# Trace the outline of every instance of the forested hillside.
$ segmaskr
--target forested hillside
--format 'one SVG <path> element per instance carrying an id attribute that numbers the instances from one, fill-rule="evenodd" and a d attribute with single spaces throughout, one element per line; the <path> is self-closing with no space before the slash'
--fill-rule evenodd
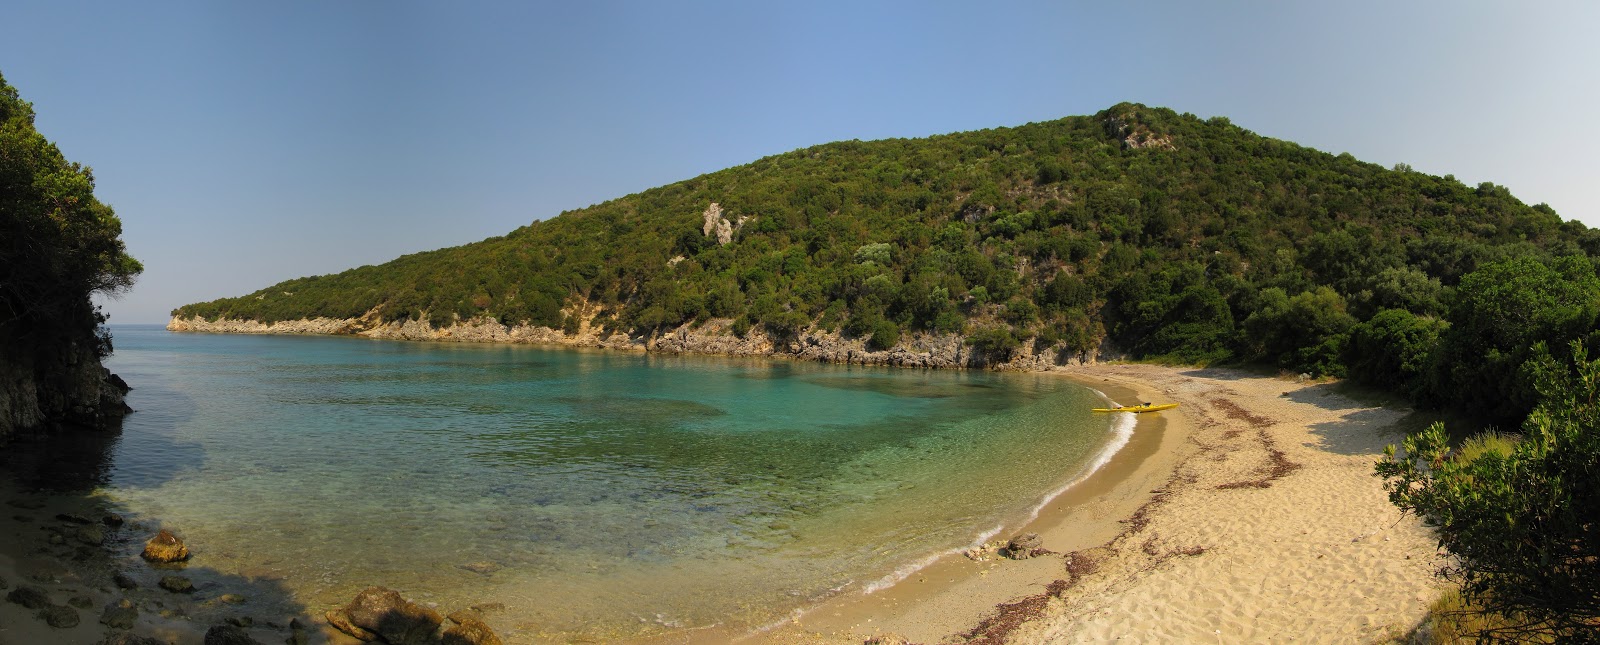
<path id="1" fill-rule="evenodd" d="M 1589 257 L 1600 250 L 1600 234 L 1543 206 L 1528 206 L 1494 183 L 1474 187 L 1400 166 L 1390 169 L 1260 136 L 1218 117 L 1206 120 L 1160 108 L 1124 103 L 1092 116 L 912 140 L 846 141 L 798 150 L 566 213 L 481 242 L 402 257 L 386 264 L 284 282 L 248 295 L 180 307 L 174 316 L 270 322 L 314 317 L 430 320 L 435 327 L 475 318 L 576 330 L 575 303 L 590 303 L 609 328 L 641 337 L 716 318 L 732 319 L 737 333 L 756 327 L 781 340 L 812 329 L 834 330 L 885 349 L 910 332 L 958 334 L 979 350 L 1004 357 L 1032 337 L 1034 346 L 1068 354 L 1092 351 L 1106 341 L 1137 358 L 1169 356 L 1185 362 L 1255 361 L 1298 371 L 1341 374 L 1348 368 L 1420 392 L 1451 307 L 1467 307 L 1457 293 L 1466 275 L 1500 261 L 1521 258 L 1564 276 L 1595 275 Z M 1406 341 L 1423 348 L 1404 355 L 1391 347 Z"/>

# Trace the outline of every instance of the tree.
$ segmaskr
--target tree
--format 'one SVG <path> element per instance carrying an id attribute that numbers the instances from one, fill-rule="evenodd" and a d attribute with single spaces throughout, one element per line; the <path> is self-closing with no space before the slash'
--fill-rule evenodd
<path id="1" fill-rule="evenodd" d="M 1451 454 L 1442 423 L 1405 438 L 1402 457 L 1390 445 L 1376 467 L 1393 504 L 1437 527 L 1440 545 L 1456 558 L 1440 573 L 1460 583 L 1463 597 L 1506 621 L 1479 637 L 1494 642 L 1546 641 L 1600 643 L 1600 507 L 1600 391 L 1600 360 L 1590 361 L 1583 343 L 1572 343 L 1570 366 L 1556 361 L 1540 346 L 1530 366 L 1541 401 L 1522 425 L 1523 437 L 1509 453 L 1491 449 L 1471 458 Z"/>
<path id="2" fill-rule="evenodd" d="M 1449 316 L 1451 327 L 1443 333 L 1431 372 L 1431 390 L 1435 403 L 1455 406 L 1470 413 L 1482 414 L 1493 423 L 1516 425 L 1533 406 L 1537 395 L 1522 369 L 1537 342 L 1560 349 L 1594 329 L 1600 314 L 1600 281 L 1587 258 L 1572 256 L 1547 261 L 1532 257 L 1521 257 L 1487 265 L 1463 278 Z"/>
<path id="3" fill-rule="evenodd" d="M 1436 346 L 1443 323 L 1433 319 L 1419 317 L 1404 309 L 1384 309 L 1367 321 L 1357 324 L 1351 329 L 1343 357 L 1349 378 L 1360 382 L 1414 395 L 1423 388 L 1429 356 Z"/>
<path id="4" fill-rule="evenodd" d="M 90 168 L 66 160 L 57 147 L 35 130 L 32 105 L 20 99 L 16 90 L 0 78 L 0 333 L 15 343 L 89 337 L 104 319 L 88 299 L 92 293 L 118 294 L 129 287 L 143 266 L 127 254 L 120 238 L 121 225 L 111 208 L 93 197 L 94 177 Z M 109 345 L 100 345 L 101 352 L 109 352 Z"/>

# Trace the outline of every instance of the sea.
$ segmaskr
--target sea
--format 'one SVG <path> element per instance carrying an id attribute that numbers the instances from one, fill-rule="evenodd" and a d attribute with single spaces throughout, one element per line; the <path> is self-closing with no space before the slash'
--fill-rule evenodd
<path id="1" fill-rule="evenodd" d="M 492 608 L 508 642 L 630 639 L 709 627 L 756 630 L 844 594 L 871 593 L 892 585 L 934 560 L 1006 534 L 1030 520 L 1045 501 L 1104 462 L 1132 433 L 1131 415 L 1093 415 L 1105 395 L 1055 375 L 843 366 L 808 362 L 502 345 L 389 341 L 352 337 L 217 335 L 167 332 L 159 326 L 114 325 L 115 351 L 107 365 L 134 387 L 127 401 L 135 409 L 105 452 L 93 492 L 140 526 L 170 528 L 196 553 L 186 572 L 211 597 L 233 590 L 256 599 L 257 609 L 320 614 L 370 585 L 384 585 L 445 611 L 474 605 Z"/>

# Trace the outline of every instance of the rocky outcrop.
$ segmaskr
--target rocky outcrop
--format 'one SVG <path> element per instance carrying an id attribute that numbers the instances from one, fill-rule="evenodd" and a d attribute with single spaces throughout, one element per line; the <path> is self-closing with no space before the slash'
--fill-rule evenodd
<path id="1" fill-rule="evenodd" d="M 876 351 L 867 348 L 865 339 L 845 338 L 841 333 L 812 328 L 791 339 L 776 339 L 755 328 L 740 336 L 734 334 L 731 320 L 717 319 L 698 325 L 690 324 L 650 337 L 605 332 L 591 319 L 586 319 L 575 335 L 548 327 L 523 325 L 507 326 L 493 319 L 477 318 L 436 329 L 424 319 L 382 323 L 372 313 L 360 319 L 314 319 L 265 323 L 224 319 L 210 322 L 202 318 L 173 318 L 166 329 L 181 332 L 273 334 L 349 334 L 378 339 L 551 345 L 602 348 L 674 354 L 704 354 L 738 356 L 778 356 L 842 364 L 879 365 L 929 369 L 952 368 L 985 368 L 1001 370 L 1044 371 L 1060 365 L 1093 363 L 1123 357 L 1112 347 L 1104 344 L 1094 352 L 1068 352 L 1052 347 L 1037 348 L 1032 340 L 1023 343 L 1007 360 L 996 360 L 967 345 L 963 336 L 951 334 L 905 334 L 893 348 Z"/>
<path id="2" fill-rule="evenodd" d="M 707 237 L 714 237 L 719 245 L 724 246 L 731 242 L 733 234 L 743 226 L 751 218 L 747 217 L 740 217 L 732 222 L 726 217 L 722 208 L 718 203 L 712 202 L 703 213 L 703 234 Z"/>
<path id="3" fill-rule="evenodd" d="M 124 398 L 129 389 L 125 382 L 102 366 L 93 348 L 75 343 L 57 347 L 29 347 L 0 337 L 0 445 L 19 435 L 52 431 L 66 425 L 97 428 L 106 426 L 129 411 Z"/>
<path id="4" fill-rule="evenodd" d="M 166 529 L 161 529 L 158 534 L 147 541 L 141 554 L 142 558 L 148 561 L 158 563 L 168 563 L 186 560 L 190 557 L 190 552 L 181 539 Z"/>

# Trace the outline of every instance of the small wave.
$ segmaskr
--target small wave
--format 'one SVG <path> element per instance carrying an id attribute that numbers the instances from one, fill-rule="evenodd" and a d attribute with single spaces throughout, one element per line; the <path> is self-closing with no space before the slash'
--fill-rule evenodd
<path id="1" fill-rule="evenodd" d="M 1113 435 L 1111 439 L 1077 474 L 1064 484 L 1043 496 L 1040 502 L 1033 506 L 1024 525 L 1036 520 L 1045 507 L 1065 492 L 1086 480 L 1112 459 L 1131 440 L 1137 421 L 1135 413 L 1114 413 L 1108 429 Z M 915 562 L 899 567 L 892 573 L 863 587 L 864 594 L 871 594 L 893 586 L 942 558 L 980 547 L 1004 529 L 1004 525 L 997 525 L 992 528 L 982 532 L 967 546 L 935 553 Z M 1110 407 L 1121 407 L 1105 393 L 1089 388 L 1096 394 L 1110 403 Z"/>

